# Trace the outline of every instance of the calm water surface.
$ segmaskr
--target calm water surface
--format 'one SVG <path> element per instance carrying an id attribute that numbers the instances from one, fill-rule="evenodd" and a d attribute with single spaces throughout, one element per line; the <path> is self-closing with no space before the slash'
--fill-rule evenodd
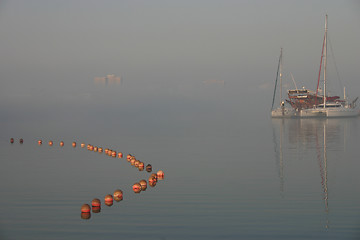
<path id="1" fill-rule="evenodd" d="M 264 113 L 252 116 L 232 107 L 226 108 L 226 98 L 222 103 L 213 105 L 199 101 L 193 106 L 184 107 L 180 104 L 163 103 L 159 108 L 151 107 L 119 115 L 113 112 L 113 106 L 107 107 L 100 101 L 100 109 L 93 113 L 87 103 L 72 108 L 83 109 L 75 114 L 58 114 L 65 109 L 48 109 L 47 114 L 41 113 L 43 109 L 16 114 L 10 110 L 10 121 L 3 124 L 0 145 L 1 166 L 0 175 L 1 206 L 0 223 L 0 239 L 102 239 L 109 237 L 128 239 L 360 239 L 360 193 L 358 189 L 360 162 L 358 157 L 359 119 L 271 119 Z M 139 194 L 132 193 L 132 184 L 142 179 L 147 179 L 151 173 L 139 171 L 123 159 L 112 158 L 80 147 L 81 142 L 88 143 L 132 154 L 147 164 L 152 164 L 154 172 L 160 169 L 165 172 L 165 178 L 156 185 Z M 124 200 L 109 207 L 102 204 L 101 213 L 91 213 L 90 220 L 81 219 L 80 207 L 94 198 L 100 198 L 103 203 L 104 196 L 118 188 L 124 190 Z M 36 141 L 41 138 L 45 142 L 39 147 Z M 46 145 L 49 140 L 54 140 L 54 147 Z M 79 144 L 75 149 L 71 145 L 72 140 Z M 15 144 L 10 144 L 10 137 L 15 137 Z M 24 144 L 19 144 L 19 137 L 24 137 Z M 48 114 L 53 115 L 50 119 L 41 119 Z M 62 139 L 65 143 L 64 148 L 58 145 Z"/>

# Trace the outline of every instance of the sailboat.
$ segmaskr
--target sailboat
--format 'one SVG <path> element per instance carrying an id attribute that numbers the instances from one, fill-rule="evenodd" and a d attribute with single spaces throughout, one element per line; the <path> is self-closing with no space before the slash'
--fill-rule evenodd
<path id="1" fill-rule="evenodd" d="M 287 118 L 292 117 L 295 115 L 295 111 L 291 106 L 290 108 L 285 106 L 285 102 L 282 98 L 282 48 L 281 48 L 279 60 L 277 73 L 275 83 L 273 98 L 271 110 L 271 117 L 276 118 Z M 279 89 L 280 95 L 280 104 L 278 108 L 274 109 L 273 110 L 274 104 L 274 102 L 276 94 L 277 82 L 279 76 L 280 84 L 280 91 Z"/>
<path id="2" fill-rule="evenodd" d="M 301 109 L 298 114 L 299 117 L 354 117 L 359 115 L 359 111 L 356 108 L 355 102 L 359 99 L 357 98 L 349 104 L 344 92 L 344 100 L 339 100 L 331 101 L 330 98 L 326 94 L 326 78 L 327 56 L 327 20 L 328 16 L 326 14 L 325 21 L 325 30 L 323 46 L 323 52 L 321 58 L 321 63 L 323 62 L 324 67 L 323 80 L 323 94 L 322 98 L 323 102 L 319 104 L 315 104 L 313 108 Z M 316 96 L 319 89 L 317 87 Z M 320 78 L 317 82 L 319 83 Z M 321 65 L 320 68 L 321 70 Z M 316 98 L 317 100 L 317 95 Z"/>

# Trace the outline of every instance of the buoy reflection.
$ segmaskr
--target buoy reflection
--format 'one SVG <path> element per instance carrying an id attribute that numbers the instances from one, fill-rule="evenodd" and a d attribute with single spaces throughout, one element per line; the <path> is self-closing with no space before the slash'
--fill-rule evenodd
<path id="1" fill-rule="evenodd" d="M 86 220 L 91 218 L 91 213 L 90 212 L 86 213 L 82 212 L 81 214 L 81 218 Z"/>
<path id="2" fill-rule="evenodd" d="M 101 212 L 101 207 L 92 207 L 92 211 L 93 213 L 97 213 Z"/>

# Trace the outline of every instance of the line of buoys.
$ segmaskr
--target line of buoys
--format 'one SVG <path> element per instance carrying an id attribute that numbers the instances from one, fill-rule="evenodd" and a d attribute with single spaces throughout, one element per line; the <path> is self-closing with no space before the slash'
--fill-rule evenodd
<path id="1" fill-rule="evenodd" d="M 81 208 L 81 218 L 85 219 L 89 219 L 91 217 L 90 212 L 92 208 L 92 210 L 93 213 L 97 213 L 101 212 L 101 203 L 100 199 L 96 198 L 94 198 L 91 203 L 91 208 L 90 205 L 88 204 L 83 204 Z M 104 204 L 110 207 L 111 206 L 113 205 L 113 200 L 117 201 L 118 202 L 122 200 L 123 200 L 123 191 L 119 189 L 116 189 L 113 195 L 109 194 L 105 195 L 104 200 Z"/>
<path id="2" fill-rule="evenodd" d="M 147 182 L 144 178 L 138 182 L 133 184 L 132 188 L 135 193 L 139 193 L 142 191 L 146 191 L 148 185 L 154 187 L 158 181 L 164 179 L 164 173 L 161 169 L 156 173 L 152 173 Z M 114 200 L 118 202 L 119 201 L 123 200 L 123 193 L 120 189 L 116 189 L 113 194 L 107 194 L 104 199 L 105 205 L 112 206 Z M 137 159 L 132 154 L 127 154 L 126 158 L 129 163 L 139 169 L 139 171 L 143 171 L 145 164 L 141 161 Z M 81 208 L 81 217 L 84 219 L 89 219 L 91 216 L 91 208 L 89 204 L 83 204 Z M 91 204 L 93 213 L 97 213 L 101 211 L 101 202 L 98 198 L 94 198 Z M 105 152 L 107 156 L 114 157 L 123 158 L 123 152 L 117 152 L 108 148 L 105 148 Z M 88 144 L 87 147 L 88 150 L 101 153 L 102 153 L 104 148 L 95 146 Z M 152 172 L 152 165 L 147 163 L 146 168 L 146 172 Z M 42 145 L 43 141 L 40 139 L 37 141 L 38 145 Z M 53 146 L 54 142 L 50 140 L 48 143 L 49 146 Z M 72 147 L 76 148 L 76 141 L 72 142 Z M 64 146 L 64 142 L 60 140 L 60 146 L 62 147 Z M 14 143 L 14 138 L 11 138 L 9 142 Z M 81 143 L 81 147 L 83 148 L 85 147 L 85 143 Z M 18 140 L 22 145 L 23 141 L 22 138 Z"/>
<path id="3" fill-rule="evenodd" d="M 12 145 L 15 141 L 14 138 L 10 138 L 10 142 Z M 23 144 L 24 141 L 23 138 L 20 138 L 19 141 L 20 144 Z"/>

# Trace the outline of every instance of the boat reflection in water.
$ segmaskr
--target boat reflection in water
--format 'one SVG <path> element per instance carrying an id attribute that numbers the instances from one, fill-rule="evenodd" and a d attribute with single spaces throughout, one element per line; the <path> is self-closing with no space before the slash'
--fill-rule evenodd
<path id="1" fill-rule="evenodd" d="M 335 179 L 334 169 L 336 164 L 341 158 L 345 150 L 345 143 L 347 128 L 352 119 L 322 119 L 272 119 L 273 129 L 274 152 L 280 185 L 280 194 L 283 198 L 291 194 L 286 191 L 287 187 L 290 189 L 296 188 L 295 184 L 304 185 L 313 178 L 317 179 L 321 186 L 321 194 L 323 197 L 323 201 L 325 216 L 325 228 L 329 228 L 329 195 L 328 180 Z M 320 179 L 312 173 L 312 166 L 316 167 L 317 164 L 320 174 Z M 310 190 L 316 182 L 311 182 L 311 186 L 305 185 L 305 194 L 310 194 L 306 189 Z M 293 169 L 287 166 L 293 166 L 299 164 L 304 164 L 303 168 Z M 295 177 L 291 175 L 300 174 L 300 183 L 294 181 Z M 328 174 L 329 165 L 331 169 L 331 175 Z M 314 201 L 317 201 L 318 196 L 314 196 Z M 286 186 L 286 183 L 291 183 L 292 185 Z"/>

